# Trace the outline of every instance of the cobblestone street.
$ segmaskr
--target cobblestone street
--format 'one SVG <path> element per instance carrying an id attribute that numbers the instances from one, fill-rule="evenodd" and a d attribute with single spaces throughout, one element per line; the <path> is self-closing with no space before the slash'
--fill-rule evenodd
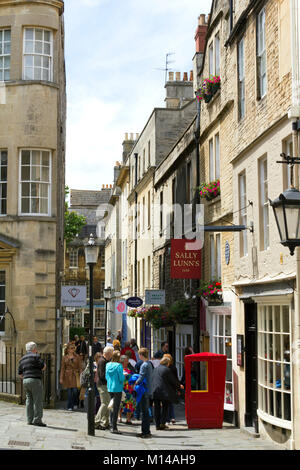
<path id="1" fill-rule="evenodd" d="M 175 425 L 170 425 L 170 430 L 158 431 L 152 426 L 153 438 L 144 440 L 136 437 L 136 433 L 140 431 L 140 420 L 134 427 L 119 423 L 119 429 L 123 433 L 119 435 L 114 435 L 107 431 L 96 430 L 95 437 L 87 436 L 87 415 L 84 411 L 70 412 L 63 409 L 50 410 L 44 410 L 44 421 L 48 426 L 44 428 L 26 425 L 25 407 L 0 401 L 0 449 L 41 450 L 125 450 L 141 450 L 146 451 L 155 450 L 159 451 L 184 450 L 196 451 L 203 450 L 275 450 L 281 448 L 262 438 L 254 438 L 246 434 L 239 429 L 225 423 L 223 429 L 197 430 L 188 430 L 183 414 L 184 410 L 182 406 L 176 409 L 176 414 L 179 418 Z"/>

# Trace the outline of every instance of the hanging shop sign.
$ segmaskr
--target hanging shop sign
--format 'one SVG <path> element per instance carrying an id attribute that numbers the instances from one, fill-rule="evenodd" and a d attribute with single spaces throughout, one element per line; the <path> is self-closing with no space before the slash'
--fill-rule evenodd
<path id="1" fill-rule="evenodd" d="M 126 314 L 127 312 L 127 308 L 126 301 L 124 300 L 117 300 L 119 301 L 115 301 L 115 313 L 118 314 Z"/>
<path id="2" fill-rule="evenodd" d="M 165 305 L 165 290 L 145 290 L 145 305 Z"/>
<path id="3" fill-rule="evenodd" d="M 86 290 L 86 286 L 84 285 L 63 285 L 61 288 L 61 306 L 64 307 L 73 307 L 78 308 L 87 306 L 86 305 L 86 297 L 87 299 Z"/>
<path id="4" fill-rule="evenodd" d="M 201 248 L 200 250 L 201 243 L 199 240 L 171 239 L 171 279 L 201 279 Z"/>
<path id="5" fill-rule="evenodd" d="M 137 308 L 143 305 L 143 300 L 139 297 L 131 297 L 126 300 L 126 302 L 127 306 L 133 308 Z"/>

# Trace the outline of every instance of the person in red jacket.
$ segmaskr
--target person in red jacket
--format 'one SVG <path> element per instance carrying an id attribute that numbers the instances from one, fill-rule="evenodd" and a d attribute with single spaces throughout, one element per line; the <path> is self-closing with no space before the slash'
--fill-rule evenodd
<path id="1" fill-rule="evenodd" d="M 136 360 L 136 356 L 134 350 L 130 347 L 130 343 L 131 342 L 127 341 L 126 340 L 124 348 L 121 351 L 121 355 L 125 355 L 126 351 L 131 351 L 132 355 L 133 356 L 131 356 L 134 361 L 138 361 Z"/>

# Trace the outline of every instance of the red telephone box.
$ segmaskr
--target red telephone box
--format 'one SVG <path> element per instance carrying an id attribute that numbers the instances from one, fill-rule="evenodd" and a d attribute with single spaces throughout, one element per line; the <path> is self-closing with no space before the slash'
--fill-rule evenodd
<path id="1" fill-rule="evenodd" d="M 217 354 L 205 352 L 203 353 L 187 355 L 184 359 L 185 363 L 186 389 L 185 390 L 185 406 L 186 420 L 189 428 L 222 428 L 223 420 L 226 371 L 226 355 Z"/>

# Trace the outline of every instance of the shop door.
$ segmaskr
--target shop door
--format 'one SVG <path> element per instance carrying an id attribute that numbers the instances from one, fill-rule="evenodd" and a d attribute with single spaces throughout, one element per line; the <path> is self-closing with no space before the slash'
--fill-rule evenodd
<path id="1" fill-rule="evenodd" d="M 258 421 L 257 414 L 258 402 L 257 404 L 258 396 L 257 369 L 257 303 L 245 303 L 245 358 L 246 384 L 246 402 L 245 425 L 256 428 L 255 429 L 258 433 Z"/>

